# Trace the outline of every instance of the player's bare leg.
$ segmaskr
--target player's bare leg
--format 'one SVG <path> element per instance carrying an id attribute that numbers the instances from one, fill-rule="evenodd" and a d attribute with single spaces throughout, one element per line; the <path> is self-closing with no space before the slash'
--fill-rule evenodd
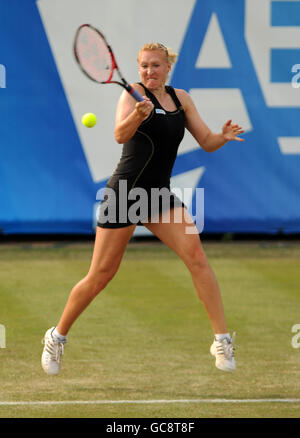
<path id="1" fill-rule="evenodd" d="M 135 225 L 117 229 L 111 229 L 97 228 L 94 250 L 90 268 L 88 273 L 72 290 L 61 318 L 57 326 L 57 331 L 63 335 L 67 334 L 71 326 L 76 319 L 95 297 L 98 293 L 102 291 L 108 283 L 114 276 L 118 269 L 127 245 L 135 229 Z"/>
<path id="2" fill-rule="evenodd" d="M 42 366 L 46 373 L 51 374 L 57 374 L 60 370 L 61 355 L 63 354 L 63 345 L 66 341 L 66 336 L 74 322 L 95 297 L 102 291 L 118 270 L 120 264 L 127 245 L 135 229 L 135 225 L 123 228 L 111 229 L 97 228 L 94 250 L 92 259 L 89 271 L 85 277 L 75 285 L 70 294 L 62 315 L 56 328 L 54 326 L 46 332 L 43 342 L 45 343 L 42 359 Z"/>
<path id="3" fill-rule="evenodd" d="M 150 223 L 144 225 L 163 242 L 175 252 L 185 263 L 191 274 L 197 295 L 204 305 L 216 336 L 215 340 L 220 339 L 223 343 L 217 345 L 210 352 L 217 357 L 218 361 L 224 357 L 228 358 L 225 364 L 216 363 L 217 367 L 231 372 L 235 366 L 233 355 L 233 346 L 230 342 L 227 349 L 227 339 L 224 335 L 228 335 L 226 320 L 219 286 L 215 275 L 207 259 L 200 240 L 199 234 L 188 213 L 180 207 L 162 215 L 159 223 Z M 162 222 L 167 219 L 170 213 L 170 219 L 169 223 Z M 176 222 L 175 219 L 183 218 L 180 222 Z"/>
<path id="4" fill-rule="evenodd" d="M 206 309 L 212 324 L 213 329 L 215 333 L 226 333 L 227 329 L 224 311 L 220 291 L 216 277 L 208 262 L 200 240 L 199 235 L 194 225 L 183 220 L 181 223 L 174 223 L 174 215 L 178 218 L 183 217 L 182 213 L 176 213 L 174 208 L 170 213 L 170 223 L 162 223 L 163 217 L 160 223 L 153 223 L 145 224 L 146 227 L 177 254 L 181 258 L 188 268 L 191 274 L 197 295 L 203 303 Z M 194 234 L 186 234 L 187 227 L 191 228 L 195 228 Z"/>

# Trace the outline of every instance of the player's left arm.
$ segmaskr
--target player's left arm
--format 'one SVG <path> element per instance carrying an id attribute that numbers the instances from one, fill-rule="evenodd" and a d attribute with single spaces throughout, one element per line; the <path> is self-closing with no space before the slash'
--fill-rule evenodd
<path id="1" fill-rule="evenodd" d="M 239 141 L 243 141 L 245 140 L 237 136 L 243 133 L 242 127 L 237 124 L 232 124 L 232 120 L 229 120 L 223 125 L 221 133 L 213 133 L 201 118 L 193 101 L 189 94 L 184 90 L 176 89 L 177 96 L 181 102 L 185 112 L 186 120 L 186 127 L 196 140 L 198 143 L 205 151 L 210 152 L 217 150 L 223 146 L 229 141 L 234 140 Z"/>

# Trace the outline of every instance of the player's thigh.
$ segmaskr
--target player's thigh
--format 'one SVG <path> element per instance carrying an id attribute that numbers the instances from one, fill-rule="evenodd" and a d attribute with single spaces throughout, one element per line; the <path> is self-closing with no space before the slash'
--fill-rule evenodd
<path id="1" fill-rule="evenodd" d="M 206 259 L 197 229 L 187 211 L 184 208 L 178 207 L 171 210 L 171 211 L 160 217 L 159 223 L 145 223 L 144 225 L 157 237 L 175 252 L 188 265 L 198 262 L 205 261 Z M 170 213 L 170 221 L 168 216 Z"/>
<path id="2" fill-rule="evenodd" d="M 96 274 L 101 271 L 109 271 L 113 273 L 117 270 L 119 266 L 128 243 L 132 236 L 136 225 L 131 225 L 131 226 L 120 228 L 105 228 L 97 227 L 94 249 L 92 259 L 89 274 Z"/>

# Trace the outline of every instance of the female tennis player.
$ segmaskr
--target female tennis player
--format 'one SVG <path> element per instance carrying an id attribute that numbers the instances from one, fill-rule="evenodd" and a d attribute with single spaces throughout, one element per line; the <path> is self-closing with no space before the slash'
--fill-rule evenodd
<path id="1" fill-rule="evenodd" d="M 184 134 L 187 128 L 203 149 L 208 152 L 216 151 L 231 140 L 244 141 L 238 135 L 244 132 L 240 126 L 228 120 L 222 128 L 221 133 L 213 133 L 202 120 L 189 94 L 183 90 L 166 86 L 167 78 L 177 55 L 160 43 L 151 43 L 143 46 L 138 55 L 138 66 L 141 83 L 131 85 L 144 97 L 144 101 L 137 102 L 125 91 L 121 94 L 116 111 L 115 138 L 118 143 L 123 144 L 123 152 L 117 168 L 108 183 L 107 190 L 113 190 L 117 198 L 121 196 L 120 183 L 126 184 L 128 194 L 134 188 L 140 188 L 149 193 L 151 188 L 170 190 L 170 178 L 177 151 Z M 234 371 L 236 367 L 233 342 L 227 327 L 219 286 L 202 247 L 198 231 L 186 234 L 186 226 L 191 227 L 192 221 L 185 206 L 174 196 L 168 207 L 157 205 L 150 205 L 155 220 L 145 220 L 144 225 L 179 256 L 190 271 L 197 295 L 204 305 L 212 326 L 215 337 L 209 351 L 215 358 L 215 366 L 224 371 Z M 124 220 L 124 211 L 116 211 L 113 220 L 103 220 L 111 206 L 108 196 L 101 205 L 93 255 L 88 273 L 72 290 L 57 326 L 46 331 L 43 341 L 42 367 L 47 374 L 53 375 L 60 373 L 61 359 L 69 330 L 77 318 L 114 276 L 119 268 L 125 249 L 137 225 L 128 214 Z M 175 221 L 175 217 L 181 217 L 182 221 Z"/>

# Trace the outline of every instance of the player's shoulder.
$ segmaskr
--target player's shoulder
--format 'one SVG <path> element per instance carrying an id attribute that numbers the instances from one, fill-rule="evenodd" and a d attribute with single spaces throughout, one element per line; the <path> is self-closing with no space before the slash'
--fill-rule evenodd
<path id="1" fill-rule="evenodd" d="M 134 83 L 130 84 L 130 85 L 141 94 L 143 95 L 145 94 L 145 90 L 143 86 L 141 84 L 137 83 Z"/>
<path id="2" fill-rule="evenodd" d="M 130 86 L 135 90 L 142 96 L 144 96 L 146 93 L 144 87 L 137 83 L 131 83 Z M 124 89 L 122 94 L 121 95 L 120 100 L 121 102 L 128 101 L 132 102 L 131 94 L 127 92 L 128 91 Z"/>
<path id="3" fill-rule="evenodd" d="M 190 96 L 189 94 L 186 90 L 182 89 L 174 88 L 174 90 L 178 98 L 185 110 L 186 110 L 189 105 L 190 105 L 192 101 Z"/>
<path id="4" fill-rule="evenodd" d="M 120 96 L 119 100 L 119 104 L 131 104 L 131 106 L 134 106 L 136 102 L 133 100 L 130 94 L 131 93 L 128 93 L 126 89 L 124 89 Z M 145 95 L 145 91 L 143 87 L 139 84 L 137 83 L 131 83 L 130 86 L 135 90 L 141 94 L 142 96 Z"/>
<path id="5" fill-rule="evenodd" d="M 183 89 L 174 88 L 174 90 L 176 94 L 179 98 L 181 98 L 185 100 L 189 100 L 190 99 L 190 95 Z"/>

